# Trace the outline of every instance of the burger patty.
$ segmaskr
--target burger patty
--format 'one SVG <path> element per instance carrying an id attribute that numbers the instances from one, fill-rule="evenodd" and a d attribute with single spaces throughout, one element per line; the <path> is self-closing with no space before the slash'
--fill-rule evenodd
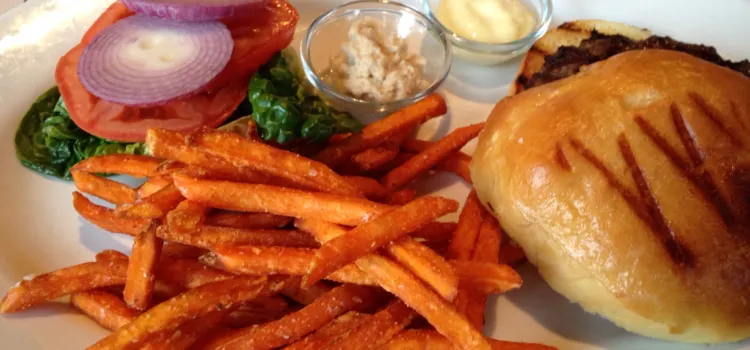
<path id="1" fill-rule="evenodd" d="M 546 57 L 543 67 L 529 79 L 525 82 L 521 82 L 525 89 L 528 89 L 568 77 L 578 73 L 585 66 L 608 58 L 623 52 L 634 50 L 653 49 L 663 49 L 683 52 L 718 65 L 729 68 L 750 77 L 750 61 L 746 60 L 736 62 L 725 60 L 719 55 L 714 47 L 698 44 L 691 44 L 678 41 L 669 37 L 653 36 L 641 41 L 636 41 L 621 35 L 606 35 L 593 30 L 589 39 L 583 40 L 579 46 L 562 46 L 553 54 Z"/>

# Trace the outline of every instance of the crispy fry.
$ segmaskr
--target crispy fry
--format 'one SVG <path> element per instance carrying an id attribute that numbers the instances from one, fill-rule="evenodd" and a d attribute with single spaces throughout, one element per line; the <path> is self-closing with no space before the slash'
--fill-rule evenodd
<path id="1" fill-rule="evenodd" d="M 116 207 L 116 214 L 122 216 L 149 219 L 159 219 L 164 217 L 169 212 L 175 208 L 185 199 L 182 195 L 177 187 L 173 184 L 169 184 L 155 193 L 132 204 L 127 204 Z"/>
<path id="2" fill-rule="evenodd" d="M 372 349 L 377 348 L 385 343 L 408 326 L 417 315 L 417 313 L 404 304 L 401 300 L 396 300 L 370 318 L 367 323 L 361 325 L 352 331 L 317 349 L 345 350 Z"/>
<path id="3" fill-rule="evenodd" d="M 468 197 L 459 217 L 458 225 L 451 241 L 449 248 L 449 258 L 459 260 L 469 260 L 472 256 L 479 232 L 481 226 L 485 215 L 485 211 L 480 203 L 475 190 L 472 190 Z"/>
<path id="4" fill-rule="evenodd" d="M 419 101 L 367 126 L 359 133 L 347 138 L 340 142 L 329 146 L 318 154 L 315 159 L 330 166 L 336 166 L 345 159 L 366 149 L 377 146 L 387 141 L 390 137 L 412 129 L 430 119 L 444 114 L 448 111 L 445 101 L 439 94 L 432 94 Z"/>
<path id="5" fill-rule="evenodd" d="M 166 225 L 170 231 L 181 233 L 193 233 L 203 224 L 207 212 L 207 208 L 197 203 L 185 200 L 178 204 L 176 208 L 167 213 L 166 218 Z"/>
<path id="6" fill-rule="evenodd" d="M 135 347 L 135 345 L 146 340 L 149 336 L 178 329 L 182 325 L 191 320 L 202 317 L 216 311 L 234 307 L 247 300 L 251 300 L 262 294 L 263 290 L 273 289 L 264 277 L 242 276 L 237 276 L 230 279 L 207 284 L 190 290 L 174 298 L 155 306 L 141 315 L 131 322 L 88 348 L 90 350 L 123 348 L 127 345 Z"/>
<path id="7" fill-rule="evenodd" d="M 486 215 L 480 228 L 476 246 L 473 253 L 472 260 L 476 262 L 484 262 L 497 265 L 502 233 L 498 221 L 491 215 Z M 484 325 L 484 317 L 487 294 L 482 293 L 478 293 L 474 290 L 468 291 L 468 295 L 463 310 L 470 322 L 478 329 L 483 329 Z M 516 281 L 520 287 L 520 277 Z M 503 283 L 501 278 L 500 283 Z"/>
<path id="8" fill-rule="evenodd" d="M 98 262 L 121 261 L 128 263 L 129 257 L 123 253 L 118 251 L 112 250 L 104 250 L 96 254 L 95 260 Z"/>
<path id="9" fill-rule="evenodd" d="M 209 267 L 193 259 L 181 259 L 163 258 L 157 269 L 157 273 L 158 280 L 180 286 L 186 289 L 190 289 L 198 287 L 202 285 L 227 279 L 232 277 L 232 274 Z"/>
<path id="10" fill-rule="evenodd" d="M 525 254 L 522 248 L 514 242 L 508 242 L 501 245 L 500 254 L 499 258 L 501 263 L 513 266 L 517 265 L 525 260 L 526 258 Z"/>
<path id="11" fill-rule="evenodd" d="M 397 156 L 399 152 L 398 148 L 388 147 L 373 147 L 356 154 L 351 157 L 351 162 L 362 171 L 367 172 L 376 169 L 392 160 Z"/>
<path id="12" fill-rule="evenodd" d="M 120 286 L 125 284 L 126 278 L 127 262 L 114 260 L 103 262 L 89 262 L 65 268 L 37 276 L 28 276 L 12 287 L 0 302 L 0 313 L 9 313 L 21 311 L 40 304 L 74 293 L 112 286 Z"/>
<path id="13" fill-rule="evenodd" d="M 71 168 L 71 172 L 80 171 L 90 173 L 115 174 L 120 174 L 129 175 L 135 177 L 148 177 L 158 168 L 161 162 L 158 158 L 147 156 L 116 154 L 111 155 L 97 156 L 85 159 L 79 162 Z"/>
<path id="14" fill-rule="evenodd" d="M 76 188 L 81 192 L 88 194 L 93 195 L 113 204 L 126 204 L 134 202 L 136 198 L 136 192 L 131 188 L 123 184 L 93 174 L 80 171 L 72 171 L 71 174 Z"/>
<path id="15" fill-rule="evenodd" d="M 172 183 L 171 173 L 166 174 L 160 174 L 149 177 L 142 185 L 137 188 L 136 193 L 136 199 L 142 199 L 148 197 L 162 189 L 168 185 Z"/>
<path id="16" fill-rule="evenodd" d="M 202 180 L 192 178 L 175 173 L 174 178 L 177 186 L 185 197 L 193 201 L 212 207 L 229 210 L 252 212 L 266 212 L 286 216 L 304 218 L 326 217 L 328 221 L 348 225 L 356 225 L 367 221 L 387 211 L 392 210 L 391 206 L 371 202 L 360 198 L 346 197 L 324 193 L 315 193 L 273 186 L 236 183 L 222 181 Z"/>
<path id="17" fill-rule="evenodd" d="M 454 231 L 456 230 L 457 224 L 452 222 L 434 222 L 410 234 L 414 237 L 421 238 L 429 242 L 437 243 L 440 242 L 449 242 L 452 238 Z"/>
<path id="18" fill-rule="evenodd" d="M 163 227 L 158 231 L 158 236 L 166 241 L 179 243 L 211 250 L 222 246 L 233 245 L 281 246 L 296 247 L 318 247 L 319 245 L 313 237 L 306 233 L 295 230 L 282 230 L 278 229 L 274 230 L 250 230 L 216 226 L 210 226 L 206 225 L 201 227 L 190 233 L 183 233 L 172 231 L 171 228 Z"/>
<path id="19" fill-rule="evenodd" d="M 263 213 L 244 213 L 238 212 L 220 211 L 209 215 L 206 219 L 205 224 L 209 225 L 235 228 L 240 229 L 274 229 L 286 226 L 293 220 L 288 217 Z"/>
<path id="20" fill-rule="evenodd" d="M 236 330 L 219 337 L 208 345 L 205 349 L 220 349 L 224 350 L 239 349 L 272 349 L 287 345 L 318 329 L 345 312 L 362 306 L 375 298 L 377 293 L 373 288 L 348 284 L 346 284 L 334 289 L 300 310 L 289 314 L 281 319 L 256 327 Z"/>
<path id="21" fill-rule="evenodd" d="M 156 223 L 152 223 L 149 228 L 138 234 L 135 238 L 127 271 L 127 279 L 124 291 L 124 301 L 132 308 L 138 310 L 144 310 L 149 306 L 154 285 L 156 266 L 160 258 L 163 241 L 157 237 L 156 232 L 158 227 Z"/>
<path id="22" fill-rule="evenodd" d="M 465 181 L 470 184 L 473 184 L 470 174 L 469 166 L 471 161 L 471 156 L 459 151 L 457 151 L 447 156 L 442 162 L 438 163 L 435 169 L 454 173 L 459 176 Z M 412 139 L 404 142 L 401 147 L 404 151 L 416 153 L 422 152 L 429 148 L 432 144 L 432 142 L 420 140 Z"/>
<path id="23" fill-rule="evenodd" d="M 227 270 L 231 272 L 254 275 L 260 275 L 279 274 L 297 276 L 305 275 L 315 254 L 315 250 L 306 248 L 270 247 L 250 246 L 241 246 L 237 247 L 220 247 L 215 250 L 215 255 Z M 354 265 L 346 265 L 326 276 L 326 279 L 340 282 L 374 286 L 374 282 Z"/>
<path id="24" fill-rule="evenodd" d="M 418 330 L 414 329 L 405 331 L 396 336 L 379 349 L 388 350 L 452 350 L 455 348 L 447 338 L 434 331 L 428 330 Z M 553 350 L 556 348 L 540 344 L 513 342 L 502 341 L 489 338 L 485 338 L 493 350 Z"/>
<path id="25" fill-rule="evenodd" d="M 415 156 L 401 166 L 392 170 L 382 178 L 381 182 L 391 191 L 395 190 L 409 183 L 442 161 L 451 154 L 459 150 L 471 140 L 477 136 L 484 126 L 484 122 L 473 125 L 456 129 L 448 135 Z"/>
<path id="26" fill-rule="evenodd" d="M 164 281 L 156 280 L 154 283 L 153 290 L 152 294 L 153 304 L 158 304 L 159 302 L 167 300 L 185 292 L 187 290 L 184 287 Z"/>
<path id="27" fill-rule="evenodd" d="M 517 272 L 507 265 L 503 265 L 495 263 L 476 262 L 452 260 L 450 262 L 459 278 L 459 288 L 472 291 L 485 295 L 503 293 L 520 287 L 522 283 L 522 279 Z"/>
<path id="28" fill-rule="evenodd" d="M 162 249 L 162 256 L 164 257 L 177 259 L 184 258 L 191 258 L 196 259 L 207 252 L 205 249 L 203 249 L 174 242 L 165 242 Z M 158 229 L 157 232 L 158 235 Z"/>
<path id="29" fill-rule="evenodd" d="M 395 263 L 377 255 L 371 254 L 357 260 L 356 264 L 372 278 L 376 280 L 382 288 L 398 297 L 407 305 L 419 313 L 437 330 L 448 338 L 455 347 L 462 349 L 489 349 L 490 347 L 479 331 L 474 328 L 463 315 L 458 312 L 445 300 L 424 285 L 415 277 Z"/>
<path id="30" fill-rule="evenodd" d="M 330 343 L 335 341 L 348 332 L 358 328 L 363 325 L 369 322 L 373 317 L 372 315 L 351 311 L 338 317 L 313 333 L 283 349 L 288 350 L 316 350 L 325 348 Z"/>
<path id="31" fill-rule="evenodd" d="M 289 304 L 283 297 L 275 296 L 259 297 L 245 303 L 228 315 L 222 320 L 222 324 L 229 328 L 242 328 L 272 321 L 283 317 L 290 309 Z"/>
<path id="32" fill-rule="evenodd" d="M 207 334 L 208 334 L 220 327 L 220 322 L 233 310 L 227 309 L 212 312 L 204 316 L 186 322 L 175 331 L 169 331 L 158 334 L 154 337 L 147 340 L 146 343 L 139 347 L 139 350 L 177 350 L 188 349 L 197 341 Z"/>
<path id="33" fill-rule="evenodd" d="M 169 175 L 184 168 L 188 166 L 175 160 L 164 160 L 150 176 L 165 175 Z"/>
<path id="34" fill-rule="evenodd" d="M 389 197 L 389 192 L 385 187 L 375 180 L 371 178 L 366 177 L 354 176 L 347 176 L 346 179 L 348 181 L 358 188 L 365 197 L 371 200 L 378 201 L 383 201 Z"/>
<path id="35" fill-rule="evenodd" d="M 120 217 L 115 214 L 114 210 L 110 209 L 94 204 L 82 194 L 78 192 L 73 192 L 73 205 L 77 212 L 85 219 L 91 223 L 109 232 L 126 234 L 134 236 L 145 229 L 150 224 L 149 220 L 137 218 L 130 218 Z"/>
<path id="36" fill-rule="evenodd" d="M 320 282 L 308 287 L 303 287 L 299 284 L 290 284 L 281 291 L 282 294 L 295 301 L 303 305 L 308 305 L 332 289 L 331 287 L 323 282 Z"/>
<path id="37" fill-rule="evenodd" d="M 380 216 L 374 220 L 359 226 L 342 236 L 333 239 L 325 243 L 317 250 L 304 283 L 308 285 L 318 281 L 332 272 L 356 260 L 357 258 L 372 252 L 382 247 L 391 241 L 395 240 L 404 235 L 417 230 L 444 215 L 456 211 L 458 207 L 458 202 L 440 197 L 421 197 L 398 209 Z"/>
<path id="38" fill-rule="evenodd" d="M 80 292 L 72 294 L 69 302 L 76 308 L 103 327 L 113 331 L 132 321 L 138 314 L 137 310 L 130 309 L 124 301 L 118 297 L 109 293 L 95 290 L 95 291 Z"/>
<path id="39" fill-rule="evenodd" d="M 389 200 L 388 204 L 395 205 L 404 205 L 410 202 L 415 199 L 417 195 L 417 190 L 409 188 L 405 188 L 392 193 Z"/>
<path id="40" fill-rule="evenodd" d="M 397 261 L 429 285 L 443 297 L 448 300 L 452 300 L 458 291 L 459 279 L 454 271 L 453 266 L 442 257 L 429 248 L 421 244 L 410 237 L 406 236 L 396 241 L 390 243 L 385 249 L 390 257 Z"/>
<path id="41" fill-rule="evenodd" d="M 361 196 L 360 191 L 325 165 L 291 152 L 269 146 L 263 143 L 256 142 L 232 133 L 204 130 L 190 136 L 190 142 L 200 146 L 206 151 L 231 163 L 236 167 L 252 169 L 275 177 L 284 178 L 299 185 L 300 188 L 308 188 L 314 190 L 348 196 Z"/>

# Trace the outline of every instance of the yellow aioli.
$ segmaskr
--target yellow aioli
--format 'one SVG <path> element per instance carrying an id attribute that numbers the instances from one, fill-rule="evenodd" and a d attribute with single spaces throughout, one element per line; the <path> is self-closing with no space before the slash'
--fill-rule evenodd
<path id="1" fill-rule="evenodd" d="M 438 20 L 449 29 L 460 36 L 481 42 L 490 43 L 505 43 L 520 39 L 529 34 L 535 25 L 535 18 L 528 8 L 518 0 L 441 0 L 437 15 Z"/>

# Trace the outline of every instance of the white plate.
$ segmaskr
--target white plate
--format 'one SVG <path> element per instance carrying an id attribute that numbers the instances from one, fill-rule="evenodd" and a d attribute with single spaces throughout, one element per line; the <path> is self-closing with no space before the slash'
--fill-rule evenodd
<path id="1" fill-rule="evenodd" d="M 77 42 L 84 31 L 112 0 L 32 0 L 0 17 L 0 82 L 0 185 L 2 189 L 0 211 L 0 292 L 27 274 L 47 271 L 93 259 L 94 253 L 106 248 L 129 251 L 129 240 L 102 232 L 80 219 L 71 206 L 71 184 L 41 176 L 23 168 L 14 156 L 13 136 L 20 118 L 34 99 L 53 84 L 53 70 L 58 58 Z M 486 334 L 500 339 L 540 342 L 566 349 L 703 349 L 707 347 L 660 342 L 629 334 L 603 319 L 586 313 L 549 289 L 528 265 L 520 269 L 525 279 L 524 287 L 488 304 Z M 750 47 L 745 43 L 750 29 L 750 0 L 655 0 L 647 1 L 555 0 L 554 24 L 580 18 L 604 18 L 650 28 L 656 33 L 695 43 L 704 43 L 717 47 L 726 58 L 738 59 L 750 56 Z M 73 311 L 65 304 L 60 303 L 13 316 L 0 316 L 0 349 L 81 349 L 107 334 L 104 330 Z M 428 126 L 423 132 L 424 138 L 438 136 L 457 126 L 484 120 L 497 100 L 503 97 L 516 69 L 517 61 L 501 67 L 481 68 L 457 62 L 443 89 L 453 111 L 446 120 Z M 463 200 L 468 188 L 450 176 L 443 176 L 422 185 L 423 189 Z M 319 14 L 342 1 L 333 0 L 292 1 L 301 13 L 300 32 Z M 750 349 L 750 341 L 742 344 L 708 347 L 712 349 Z"/>

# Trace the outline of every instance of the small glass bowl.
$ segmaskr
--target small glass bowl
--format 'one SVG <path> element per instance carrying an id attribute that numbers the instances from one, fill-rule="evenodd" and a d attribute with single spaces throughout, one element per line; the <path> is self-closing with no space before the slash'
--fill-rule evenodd
<path id="1" fill-rule="evenodd" d="M 365 123 L 369 123 L 417 101 L 435 91 L 449 74 L 452 61 L 451 44 L 437 24 L 419 11 L 400 3 L 384 0 L 361 0 L 345 4 L 326 12 L 313 22 L 300 43 L 301 64 L 305 75 L 310 84 L 319 91 L 322 98 L 331 104 L 333 108 L 350 113 L 355 118 Z M 339 53 L 344 42 L 349 40 L 348 32 L 353 21 L 366 18 L 374 18 L 383 24 L 383 32 L 387 34 L 394 33 L 405 42 L 410 53 L 414 53 L 423 57 L 425 61 L 423 76 L 427 87 L 413 96 L 400 100 L 384 103 L 355 98 L 338 91 L 324 81 L 322 77 L 329 68 L 331 57 Z"/>
<path id="2" fill-rule="evenodd" d="M 536 24 L 529 34 L 522 38 L 511 42 L 503 43 L 488 43 L 476 41 L 459 35 L 449 29 L 440 22 L 437 15 L 441 0 L 423 0 L 423 10 L 430 19 L 435 22 L 448 37 L 453 46 L 453 53 L 460 59 L 480 65 L 490 66 L 500 64 L 527 52 L 533 44 L 547 32 L 552 17 L 553 9 L 552 0 L 520 0 L 531 12 L 535 18 Z"/>

